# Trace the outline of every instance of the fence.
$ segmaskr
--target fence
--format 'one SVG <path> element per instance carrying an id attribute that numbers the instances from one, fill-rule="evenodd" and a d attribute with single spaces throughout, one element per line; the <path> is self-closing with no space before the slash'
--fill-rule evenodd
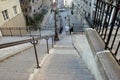
<path id="1" fill-rule="evenodd" d="M 120 45 L 120 28 L 119 30 L 120 26 L 120 0 L 112 0 L 108 2 L 106 2 L 102 0 L 97 0 L 96 5 L 95 16 L 94 14 L 93 28 L 96 29 L 96 30 L 99 34 L 105 43 L 105 49 L 109 49 L 118 63 L 120 63 L 120 47 L 119 49 Z"/>
<path id="2" fill-rule="evenodd" d="M 0 30 L 2 34 L 2 36 L 21 36 L 19 37 L 28 36 L 41 36 L 42 32 L 46 32 L 44 31 L 49 32 L 51 32 L 51 35 L 54 31 L 54 29 L 53 28 L 49 28 L 45 26 L 42 28 L 38 27 L 36 28 L 32 28 L 18 27 L 10 27 L 0 28 Z"/>
<path id="3" fill-rule="evenodd" d="M 49 49 L 48 42 L 49 38 L 52 38 L 52 47 L 54 47 L 54 38 L 53 40 L 54 36 L 55 35 L 48 35 L 50 36 L 37 37 L 35 37 L 33 36 L 28 39 L 17 41 L 5 43 L 0 44 L 0 49 L 8 47 L 17 45 L 27 43 L 31 42 L 29 43 L 33 44 L 34 49 L 35 53 L 35 57 L 37 65 L 37 68 L 40 68 L 39 63 L 37 52 L 36 45 L 38 42 L 38 40 L 42 39 L 46 39 L 47 51 L 47 53 L 49 53 Z"/>
<path id="4" fill-rule="evenodd" d="M 37 66 L 37 68 L 40 68 L 39 63 L 38 57 L 37 54 L 36 45 L 38 42 L 38 40 L 42 39 L 46 39 L 47 51 L 48 54 L 49 52 L 49 50 L 48 41 L 50 37 L 52 40 L 52 47 L 54 47 L 54 34 L 51 34 L 47 32 L 43 32 L 43 34 L 48 33 L 45 35 L 41 36 L 41 32 L 43 31 L 47 31 L 50 29 L 42 29 L 38 28 L 34 31 L 29 28 L 28 30 L 28 28 L 18 27 L 17 28 L 13 27 L 11 28 L 0 28 L 1 32 L 3 36 L 13 36 L 13 37 L 17 36 L 24 37 L 22 36 L 26 37 L 24 36 L 29 36 L 29 39 L 26 39 L 17 41 L 4 43 L 0 44 L 0 49 L 8 47 L 17 45 L 27 43 L 31 42 L 29 43 L 33 44 L 34 49 L 35 53 L 36 60 Z M 51 32 L 51 29 L 50 30 Z"/>

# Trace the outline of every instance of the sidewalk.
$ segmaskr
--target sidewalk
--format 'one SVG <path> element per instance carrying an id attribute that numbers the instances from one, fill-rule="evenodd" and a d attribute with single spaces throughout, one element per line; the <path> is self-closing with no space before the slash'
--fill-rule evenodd
<path id="1" fill-rule="evenodd" d="M 33 79 L 31 80 L 95 80 L 93 76 L 87 68 L 81 58 L 78 54 L 76 50 L 74 48 L 72 44 L 71 36 L 69 35 L 65 37 L 63 37 L 65 38 L 56 43 L 55 47 L 53 47 L 55 48 L 51 50 L 50 53 L 44 62 L 42 66 L 41 64 L 41 69 L 39 69 L 37 74 L 33 76 Z"/>

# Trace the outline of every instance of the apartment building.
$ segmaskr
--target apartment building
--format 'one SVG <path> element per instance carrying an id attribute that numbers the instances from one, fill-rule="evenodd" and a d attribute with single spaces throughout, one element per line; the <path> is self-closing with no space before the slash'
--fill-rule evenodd
<path id="1" fill-rule="evenodd" d="M 90 17 L 92 20 L 92 15 L 95 13 L 93 13 L 95 9 L 95 6 L 96 0 L 74 0 L 73 2 L 75 6 L 75 9 L 76 13 L 79 17 L 79 18 L 84 17 Z M 81 16 L 82 17 L 80 17 L 80 16 Z"/>
<path id="2" fill-rule="evenodd" d="M 64 6 L 64 0 L 58 0 L 58 8 L 63 8 Z"/>
<path id="3" fill-rule="evenodd" d="M 42 4 L 43 6 L 47 6 L 50 7 L 52 3 L 52 0 L 42 0 Z"/>
<path id="4" fill-rule="evenodd" d="M 41 12 L 42 6 L 42 0 L 20 0 L 20 5 L 21 3 L 22 10 L 25 16 L 33 17 L 35 15 L 33 14 L 40 13 Z"/>
<path id="5" fill-rule="evenodd" d="M 64 0 L 64 6 L 67 7 L 71 7 L 72 5 L 72 1 L 76 1 L 74 0 Z"/>
<path id="6" fill-rule="evenodd" d="M 31 9 L 30 16 L 32 16 L 33 18 L 34 14 L 39 13 L 41 12 L 42 6 L 42 0 L 31 0 Z"/>
<path id="7" fill-rule="evenodd" d="M 25 18 L 24 20 L 23 14 L 21 10 L 21 9 L 20 5 L 19 0 L 0 0 L 0 27 L 26 27 Z"/>

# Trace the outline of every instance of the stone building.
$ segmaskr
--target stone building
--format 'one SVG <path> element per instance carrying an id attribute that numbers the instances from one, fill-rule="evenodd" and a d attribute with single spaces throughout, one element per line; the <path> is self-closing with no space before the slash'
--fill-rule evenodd
<path id="1" fill-rule="evenodd" d="M 93 10 L 95 10 L 95 6 L 96 0 L 76 0 L 74 1 L 73 2 L 75 6 L 75 13 L 80 17 L 78 18 L 85 17 L 90 17 L 92 20 Z"/>
<path id="2" fill-rule="evenodd" d="M 23 16 L 23 13 L 22 13 L 20 5 L 19 0 L 0 0 L 0 27 L 26 27 L 25 20 Z"/>
<path id="3" fill-rule="evenodd" d="M 63 8 L 64 6 L 64 0 L 58 0 L 58 8 Z"/>
<path id="4" fill-rule="evenodd" d="M 50 7 L 52 3 L 52 0 L 42 0 L 42 4 L 43 6 L 47 6 Z"/>

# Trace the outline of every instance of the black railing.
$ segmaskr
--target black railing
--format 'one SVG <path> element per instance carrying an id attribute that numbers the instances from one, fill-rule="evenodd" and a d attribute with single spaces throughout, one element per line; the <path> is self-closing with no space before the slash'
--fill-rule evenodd
<path id="1" fill-rule="evenodd" d="M 0 30 L 2 34 L 2 36 L 18 36 L 22 37 L 29 36 L 43 36 L 40 34 L 43 34 L 41 33 L 46 31 L 46 33 L 49 32 L 53 33 L 54 31 L 54 29 L 53 28 L 49 28 L 45 26 L 42 28 L 38 27 L 36 28 L 32 28 L 18 27 L 8 27 L 0 28 Z"/>
<path id="2" fill-rule="evenodd" d="M 29 43 L 33 44 L 34 49 L 35 53 L 35 57 L 37 65 L 37 68 L 40 68 L 39 63 L 37 52 L 36 45 L 38 42 L 38 40 L 42 39 L 46 39 L 47 51 L 47 53 L 49 53 L 49 49 L 48 42 L 49 38 L 52 38 L 52 47 L 55 47 L 53 46 L 54 44 L 54 40 L 53 42 L 54 35 L 48 35 L 50 36 L 37 37 L 35 37 L 33 36 L 28 39 L 17 41 L 11 42 L 0 44 L 0 49 L 13 46 L 21 44 L 27 43 L 31 42 Z"/>
<path id="3" fill-rule="evenodd" d="M 37 52 L 36 47 L 37 42 L 38 44 L 38 40 L 42 39 L 46 39 L 47 51 L 48 54 L 49 52 L 48 40 L 51 38 L 52 42 L 52 47 L 54 47 L 54 34 L 51 34 L 47 32 L 43 32 L 43 34 L 41 37 L 41 31 L 50 31 L 47 29 L 41 29 L 39 28 L 35 30 L 33 30 L 25 28 L 17 27 L 19 28 L 0 28 L 1 32 L 3 36 L 10 36 L 15 37 L 15 36 L 19 37 L 17 36 L 24 37 L 22 36 L 26 37 L 24 36 L 29 36 L 29 38 L 22 40 L 10 42 L 5 43 L 1 43 L 0 45 L 0 49 L 13 46 L 21 44 L 27 43 L 31 42 L 29 43 L 33 44 L 34 49 L 35 53 L 36 62 L 37 64 L 37 68 L 40 68 L 39 63 Z M 37 32 L 39 33 L 36 33 Z"/>
<path id="4" fill-rule="evenodd" d="M 120 26 L 120 0 L 112 0 L 108 2 L 103 1 L 101 0 L 97 0 L 96 5 L 95 16 L 94 14 L 93 28 L 96 29 L 96 30 L 99 34 L 105 43 L 105 49 L 109 49 L 117 61 L 120 63 L 120 47 L 119 49 L 120 45 L 120 28 L 119 30 Z"/>

